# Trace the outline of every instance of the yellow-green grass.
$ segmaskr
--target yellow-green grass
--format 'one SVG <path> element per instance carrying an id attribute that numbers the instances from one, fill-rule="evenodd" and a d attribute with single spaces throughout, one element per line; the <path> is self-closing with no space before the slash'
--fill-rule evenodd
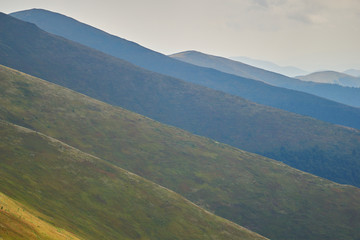
<path id="1" fill-rule="evenodd" d="M 67 143 L 83 151 L 101 158 L 160 184 L 177 192 L 199 205 L 217 214 L 273 239 L 355 239 L 360 237 L 360 192 L 358 188 L 338 184 L 291 168 L 281 163 L 216 142 L 210 139 L 197 136 L 176 128 L 164 125 L 150 119 L 117 107 L 112 106 L 50 83 L 10 69 L 2 67 L 0 73 L 0 118 L 38 131 Z"/>
<path id="2" fill-rule="evenodd" d="M 4 194 L 0 192 L 0 239 L 7 240 L 49 240 L 53 239 L 60 240 L 81 240 L 73 234 L 46 222 L 40 218 L 44 218 L 43 214 L 33 210 L 14 200 Z"/>

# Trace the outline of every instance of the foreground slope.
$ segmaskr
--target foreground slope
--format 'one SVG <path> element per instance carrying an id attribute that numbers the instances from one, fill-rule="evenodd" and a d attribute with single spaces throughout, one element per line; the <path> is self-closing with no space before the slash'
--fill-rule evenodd
<path id="1" fill-rule="evenodd" d="M 356 77 L 348 75 L 344 73 L 341 73 L 333 71 L 324 71 L 320 72 L 317 72 L 302 76 L 298 76 L 297 78 L 305 81 L 319 82 L 322 83 L 322 82 L 341 85 L 344 86 L 360 88 L 360 77 Z"/>
<path id="2" fill-rule="evenodd" d="M 292 166 L 338 182 L 360 186 L 360 144 L 358 131 L 335 126 L 330 124 L 276 109 L 252 103 L 241 98 L 145 70 L 129 63 L 84 46 L 44 32 L 32 24 L 23 22 L 2 13 L 0 25 L 4 31 L 0 31 L 0 61 L 21 70 L 103 101 L 126 108 L 154 119 L 233 146 L 283 161 Z M 339 115 L 340 120 L 345 116 Z"/>
<path id="3" fill-rule="evenodd" d="M 99 159 L 39 133 L 1 121 L 0 126 L 1 185 L 0 190 L 17 200 L 25 203 L 43 214 L 41 217 L 59 227 L 72 231 L 85 239 L 248 239 L 266 239 L 231 222 L 216 216 L 200 208 L 173 192 Z"/>
<path id="4" fill-rule="evenodd" d="M 254 102 L 317 118 L 324 121 L 356 128 L 360 128 L 360 110 L 343 105 L 329 100 L 304 93 L 287 89 L 271 86 L 262 82 L 268 79 L 266 74 L 260 78 L 256 78 L 258 81 L 246 78 L 248 75 L 237 76 L 228 74 L 212 69 L 200 67 L 183 62 L 145 48 L 135 43 L 113 36 L 102 31 L 62 15 L 44 10 L 38 9 L 34 9 L 10 14 L 20 19 L 34 23 L 41 28 L 47 31 L 80 43 L 108 54 L 125 60 L 149 70 L 178 78 L 194 83 L 242 97 Z M 301 83 L 300 80 L 287 78 L 278 74 L 267 72 L 275 82 L 287 83 L 291 82 Z M 360 89 L 357 93 L 345 95 L 353 102 L 358 102 L 360 107 Z M 329 96 L 336 96 L 333 90 Z"/>
<path id="5" fill-rule="evenodd" d="M 0 213 L 0 239 L 7 240 L 23 239 L 30 240 L 79 240 L 79 238 L 63 229 L 55 227 L 55 226 L 46 222 L 39 217 L 40 213 L 28 208 L 16 201 L 12 199 L 0 192 L 0 204 L 1 208 Z M 3 128 L 0 132 L 3 133 Z"/>
<path id="6" fill-rule="evenodd" d="M 281 163 L 222 144 L 154 121 L 126 110 L 108 105 L 77 93 L 13 70 L 2 67 L 0 73 L 0 118 L 44 133 L 126 169 L 158 183 L 179 193 L 201 206 L 211 211 L 272 239 L 355 239 L 360 237 L 360 201 L 360 190 L 354 187 L 340 185 L 293 169 Z M 359 141 L 358 135 L 353 135 L 346 144 Z M 84 196 L 85 200 L 92 196 Z M 25 157 L 31 156 L 24 153 Z M 335 133 L 340 135 L 341 131 Z"/>
<path id="7" fill-rule="evenodd" d="M 194 51 L 187 51 L 171 55 L 175 59 L 200 66 L 204 67 L 208 67 L 231 74 L 244 77 L 248 77 L 254 79 L 268 83 L 272 85 L 285 88 L 304 92 L 312 94 L 344 104 L 356 107 L 360 107 L 360 89 L 356 89 L 351 86 L 349 87 L 331 84 L 324 82 L 312 82 L 302 81 L 298 79 L 289 77 L 255 67 L 236 61 L 221 57 L 206 54 Z M 320 115 L 313 115 L 306 113 L 306 110 L 302 110 L 304 114 L 312 116 L 322 120 L 326 120 Z M 309 109 L 313 107 L 308 104 Z"/>

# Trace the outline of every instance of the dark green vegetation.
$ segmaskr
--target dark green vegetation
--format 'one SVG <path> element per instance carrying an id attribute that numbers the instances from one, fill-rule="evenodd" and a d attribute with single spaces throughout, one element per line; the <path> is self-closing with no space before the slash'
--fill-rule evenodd
<path id="1" fill-rule="evenodd" d="M 236 147 L 283 161 L 288 164 L 297 168 L 334 181 L 360 186 L 360 136 L 359 131 L 337 126 L 269 107 L 258 105 L 237 97 L 145 70 L 122 60 L 106 55 L 100 52 L 45 32 L 33 25 L 3 14 L 0 17 L 0 27 L 5 30 L 0 32 L 0 61 L 6 65 L 21 70 L 111 104 L 120 106 L 164 123 L 179 127 L 199 135 L 205 136 Z"/>
<path id="2" fill-rule="evenodd" d="M 173 190 L 201 206 L 215 213 L 272 239 L 356 239 L 360 237 L 360 189 L 350 186 L 340 185 L 318 177 L 295 170 L 281 163 L 216 142 L 212 140 L 197 136 L 176 128 L 164 125 L 142 116 L 120 108 L 114 107 L 39 79 L 2 67 L 0 73 L 0 118 L 35 130 L 60 140 L 85 152 L 92 154 Z M 72 169 L 79 169 L 75 166 L 69 166 L 69 179 L 55 186 L 65 191 L 69 188 L 70 192 L 79 194 L 83 201 L 95 200 L 101 207 L 94 213 L 99 214 L 103 211 L 103 197 L 91 188 L 85 187 L 87 193 L 80 194 L 72 188 Z M 98 179 L 106 178 L 101 174 L 110 175 L 118 170 L 104 163 L 107 168 L 99 168 L 103 170 L 86 175 L 91 183 L 93 174 Z M 348 143 L 359 141 L 358 135 L 346 135 L 352 137 Z M 45 170 L 46 166 L 32 168 L 35 173 Z M 14 193 L 10 195 L 17 184 L 4 192 L 15 198 Z M 36 142 L 39 136 L 31 133 L 33 140 L 25 141 L 29 143 Z M 74 174 L 83 171 L 84 163 L 80 163 L 79 170 L 73 170 Z M 25 152 L 22 156 L 31 159 L 31 152 Z M 336 134 L 341 138 L 342 128 L 337 128 Z M 43 191 L 34 191 L 34 194 L 47 194 Z M 51 216 L 62 216 L 59 210 Z M 124 190 L 124 184 L 119 184 L 118 188 Z M 105 197 L 110 192 L 101 192 Z M 113 202 L 106 199 L 108 206 Z M 37 146 L 43 150 L 43 143 Z M 76 197 L 67 197 L 73 201 Z M 19 199 L 23 194 L 18 192 Z M 7 139 L 4 144 L 10 144 Z M 25 179 L 29 175 L 23 174 Z M 103 188 L 103 179 L 100 183 Z"/>
<path id="3" fill-rule="evenodd" d="M 245 98 L 251 101 L 304 115 L 313 117 L 324 121 L 356 128 L 360 129 L 360 109 L 354 108 L 305 93 L 287 89 L 276 87 L 263 83 L 263 81 L 284 87 L 291 88 L 291 84 L 301 86 L 302 81 L 266 71 L 260 69 L 256 69 L 257 74 L 255 79 L 259 81 L 228 74 L 213 69 L 205 68 L 189 64 L 169 57 L 145 48 L 135 43 L 111 35 L 75 20 L 59 14 L 39 9 L 34 9 L 11 14 L 20 19 L 34 23 L 44 30 L 101 51 L 108 54 L 130 62 L 138 66 L 163 74 L 208 87 Z M 352 89 L 342 88 L 338 91 L 335 86 L 319 86 L 313 86 L 320 89 L 331 88 L 329 93 L 323 96 L 331 99 L 336 96 L 336 101 L 342 100 L 337 98 L 338 93 L 344 90 L 340 95 L 348 99 L 347 104 L 358 104 L 355 106 L 360 106 L 360 89 L 356 90 Z M 35 71 L 27 73 L 47 79 L 45 75 L 38 75 Z M 304 91 L 312 84 L 306 83 L 307 87 L 299 89 Z"/>
<path id="4" fill-rule="evenodd" d="M 354 84 L 354 80 L 344 80 L 344 86 L 336 85 L 325 82 L 310 82 L 302 81 L 269 71 L 254 67 L 246 64 L 221 57 L 214 56 L 194 51 L 187 51 L 171 55 L 174 58 L 189 63 L 204 67 L 212 68 L 224 72 L 265 82 L 275 86 L 304 92 L 312 94 L 355 107 L 360 107 L 360 89 L 345 86 L 355 86 L 350 84 Z M 313 116 L 326 121 L 319 112 L 318 115 L 314 115 L 304 112 L 307 115 Z M 329 104 L 325 102 L 322 104 L 330 106 Z M 313 106 L 308 106 L 309 111 Z M 347 119 L 344 115 L 343 119 Z"/>
<path id="5" fill-rule="evenodd" d="M 305 81 L 320 82 L 335 84 L 352 87 L 356 87 L 359 88 L 360 86 L 360 77 L 357 77 L 351 76 L 347 74 L 333 71 L 323 71 L 321 72 L 317 72 L 302 76 L 298 76 L 297 78 Z"/>
<path id="6" fill-rule="evenodd" d="M 202 209 L 175 193 L 97 158 L 79 151 L 56 140 L 35 132 L 0 121 L 0 151 L 1 167 L 0 172 L 1 190 L 13 198 L 25 203 L 43 214 L 43 220 L 72 232 L 85 239 L 207 239 L 266 239 L 231 222 L 216 216 Z"/>

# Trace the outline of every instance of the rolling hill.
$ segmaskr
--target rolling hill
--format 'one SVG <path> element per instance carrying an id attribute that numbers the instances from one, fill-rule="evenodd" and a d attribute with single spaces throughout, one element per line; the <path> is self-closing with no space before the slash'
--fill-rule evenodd
<path id="1" fill-rule="evenodd" d="M 197 66 L 177 60 L 143 47 L 135 43 L 106 33 L 100 30 L 79 22 L 63 15 L 40 9 L 34 9 L 18 12 L 11 15 L 20 19 L 34 23 L 38 26 L 46 31 L 85 45 L 152 71 L 171 76 L 190 82 L 194 83 L 242 97 L 254 102 L 274 107 L 299 114 L 313 117 L 324 121 L 356 128 L 360 129 L 360 110 L 339 104 L 329 100 L 304 93 L 287 89 L 276 87 L 263 83 L 264 81 L 275 85 L 278 83 L 285 84 L 285 87 L 291 87 L 287 84 L 294 81 L 297 85 L 303 81 L 289 78 L 278 74 L 267 72 L 271 76 L 270 80 L 262 74 L 261 78 L 257 78 L 258 81 L 225 73 L 212 69 Z M 348 93 L 355 90 L 345 89 L 347 93 L 340 93 L 350 100 L 345 104 L 354 103 L 359 103 L 355 106 L 360 106 L 360 92 Z M 324 97 L 337 97 L 336 89 L 331 89 L 331 93 Z"/>
<path id="2" fill-rule="evenodd" d="M 193 133 L 211 138 L 221 142 L 282 161 L 294 167 L 337 182 L 360 186 L 360 150 L 359 131 L 336 126 L 310 118 L 249 102 L 242 98 L 224 93 L 145 70 L 122 60 L 51 34 L 42 31 L 33 24 L 26 23 L 4 14 L 0 16 L 0 27 L 5 30 L 0 32 L 0 63 L 39 77 L 82 93 L 102 101 L 128 109 L 164 123 L 185 129 Z M 339 118 L 345 117 L 339 114 Z"/>
<path id="3" fill-rule="evenodd" d="M 94 155 L 175 191 L 208 210 L 248 228 L 272 239 L 355 239 L 360 237 L 360 201 L 360 188 L 338 184 L 291 168 L 282 163 L 198 136 L 179 129 L 161 124 L 146 117 L 101 102 L 64 88 L 5 67 L 0 67 L 0 119 L 21 125 L 34 130 L 25 135 L 29 137 L 25 142 L 12 137 L 16 133 L 11 124 L 10 128 L 0 127 L 1 137 L 10 135 L 10 138 L 2 138 L 1 179 L 0 191 L 17 200 L 25 200 L 37 205 L 36 209 L 42 207 L 41 199 L 57 206 L 45 205 L 54 212 L 46 212 L 48 216 L 56 218 L 62 228 L 77 233 L 75 227 L 84 222 L 89 225 L 84 231 L 92 226 L 95 220 L 107 215 L 114 216 L 111 206 L 122 209 L 129 208 L 109 199 L 115 193 L 120 198 L 134 203 L 132 196 L 143 196 L 147 190 L 156 189 L 159 194 L 170 193 L 140 179 L 139 187 L 135 181 L 119 182 L 117 176 L 127 172 L 88 155 L 84 156 L 76 150 L 71 151 L 85 159 L 92 159 L 93 163 L 85 161 L 63 160 L 61 152 L 67 153 L 70 148 L 56 141 L 57 146 L 43 142 L 49 138 L 35 132 L 40 132 L 60 140 L 85 152 Z M 71 215 L 77 225 L 73 227 L 66 225 L 65 210 L 76 211 L 66 202 L 75 200 L 81 198 L 76 204 L 92 203 L 97 219 L 86 220 L 90 215 L 77 222 L 77 215 Z M 129 221 L 137 217 L 134 211 L 146 220 L 150 218 L 145 212 L 162 205 L 149 206 L 145 198 L 140 203 L 145 205 L 137 211 L 130 210 L 124 218 Z M 345 146 L 359 142 L 359 134 L 347 135 L 342 139 L 343 127 L 334 132 L 343 140 Z M 175 211 L 174 215 L 188 212 L 179 208 L 169 206 L 159 212 Z M 64 190 L 66 201 L 53 201 Z M 124 187 L 130 184 L 139 190 L 128 193 Z M 82 206 L 79 210 L 93 213 Z M 41 176 L 49 177 L 49 181 L 43 181 Z M 140 231 L 140 227 L 134 222 L 135 229 Z M 32 199 L 24 199 L 25 192 Z M 19 160 L 13 161 L 12 156 L 18 156 Z M 57 176 L 61 173 L 66 174 L 66 178 Z M 22 142 L 28 147 L 23 151 Z M 158 202 L 165 204 L 166 198 Z M 163 215 L 156 219 L 161 222 Z M 138 209 L 138 205 L 129 209 Z M 40 158 L 39 162 L 31 160 Z M 93 186 L 86 183 L 99 184 Z M 28 169 L 33 175 L 27 174 Z M 30 193 L 26 189 L 33 189 Z"/>
<path id="4" fill-rule="evenodd" d="M 320 72 L 317 72 L 313 73 L 303 76 L 299 76 L 295 77 L 297 78 L 304 81 L 309 81 L 323 83 L 327 83 L 336 84 L 344 86 L 360 88 L 360 77 L 354 77 L 346 74 L 333 71 L 324 71 Z"/>
<path id="5" fill-rule="evenodd" d="M 216 216 L 202 209 L 175 193 L 124 170 L 114 166 L 100 159 L 80 151 L 55 139 L 46 136 L 40 133 L 1 121 L 0 126 L 1 183 L 0 189 L 19 201 L 39 211 L 42 220 L 35 219 L 21 208 L 17 209 L 20 213 L 13 219 L 32 223 L 27 226 L 23 223 L 18 223 L 19 226 L 54 231 L 55 226 L 74 232 L 83 239 L 227 239 L 265 239 L 265 238 L 222 218 Z M 0 217 L 6 216 L 10 218 L 9 209 L 9 204 L 5 202 L 5 210 L 1 210 Z M 62 236 L 71 239 L 72 235 L 60 229 L 56 229 Z M 6 220 L 0 223 L 12 227 L 14 223 Z M 16 206 L 11 206 L 10 211 L 16 213 Z M 55 236 L 44 239 L 62 239 Z M 37 223 L 47 221 L 52 224 Z M 5 233 L 3 238 L 8 239 Z"/>
<path id="6" fill-rule="evenodd" d="M 312 94 L 341 103 L 356 107 L 360 107 L 360 89 L 331 84 L 327 83 L 311 82 L 304 81 L 261 69 L 239 62 L 225 58 L 210 55 L 194 51 L 187 51 L 171 55 L 175 59 L 200 66 L 212 68 L 221 71 L 243 77 L 247 77 L 268 83 L 272 85 L 285 88 L 304 92 Z M 298 113 L 315 117 L 322 120 L 326 120 L 320 116 L 308 114 L 304 111 Z M 289 110 L 294 112 L 293 110 Z"/>

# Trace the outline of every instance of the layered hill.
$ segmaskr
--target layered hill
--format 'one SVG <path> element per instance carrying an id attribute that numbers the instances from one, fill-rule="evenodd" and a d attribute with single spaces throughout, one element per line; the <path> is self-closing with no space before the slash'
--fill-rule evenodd
<path id="1" fill-rule="evenodd" d="M 254 79 L 268 83 L 272 85 L 285 88 L 304 92 L 312 94 L 341 103 L 356 107 L 360 107 L 360 89 L 326 83 L 304 81 L 261 69 L 239 62 L 225 58 L 206 54 L 194 51 L 187 51 L 171 55 L 174 58 L 189 63 L 204 67 L 208 67 L 231 74 L 244 77 L 248 77 Z M 314 116 L 319 119 L 326 120 L 318 116 Z M 305 115 L 313 116 L 314 115 L 307 114 L 304 112 Z M 289 110 L 294 112 L 293 110 Z"/>
<path id="2" fill-rule="evenodd" d="M 297 76 L 298 79 L 305 81 L 309 81 L 323 83 L 327 83 L 336 84 L 344 86 L 360 88 L 360 77 L 354 77 L 344 73 L 341 73 L 333 71 L 323 71 L 321 72 L 317 72 L 302 76 Z"/>
<path id="3" fill-rule="evenodd" d="M 0 77 L 0 118 L 49 135 L 81 150 L 138 174 L 175 191 L 208 210 L 273 239 L 355 239 L 360 237 L 360 201 L 360 190 L 355 187 L 338 184 L 291 168 L 279 162 L 225 145 L 152 120 L 126 110 L 106 104 L 53 84 L 1 66 Z M 58 226 L 68 229 L 74 229 L 65 227 L 64 214 L 68 211 L 85 211 L 90 213 L 82 219 L 74 218 L 74 224 L 86 223 L 90 229 L 93 223 L 86 219 L 94 214 L 100 218 L 114 215 L 108 207 L 123 209 L 131 208 L 128 213 L 121 212 L 121 220 L 134 220 L 137 216 L 144 217 L 144 225 L 160 229 L 146 221 L 152 216 L 145 213 L 161 213 L 188 214 L 186 210 L 173 206 L 165 198 L 157 203 L 154 197 L 141 198 L 149 190 L 155 189 L 161 195 L 170 193 L 150 183 L 145 183 L 136 190 L 129 190 L 137 186 L 136 181 L 118 180 L 117 175 L 126 172 L 87 155 L 83 155 L 77 151 L 57 142 L 50 155 L 47 155 L 47 144 L 43 135 L 30 132 L 26 141 L 17 140 L 10 137 L 3 140 L 1 178 L 2 186 L 10 187 L 1 191 L 16 199 L 23 199 L 27 189 L 34 189 L 29 193 L 35 200 L 26 200 L 37 206 L 39 199 L 58 205 L 44 205 L 57 212 L 46 212 L 48 216 L 56 218 L 64 224 Z M 70 159 L 57 162 L 58 154 L 69 149 L 85 159 L 78 162 Z M 345 145 L 360 141 L 357 134 L 342 139 Z M 66 201 L 53 202 L 52 199 L 59 199 L 55 188 L 65 192 Z M 169 226 L 161 218 L 170 219 L 162 214 L 153 220 L 161 225 Z M 131 225 L 129 235 L 142 228 L 136 222 Z M 81 206 L 86 203 L 91 203 L 95 209 L 91 211 Z M 184 219 L 196 227 L 196 220 L 192 221 L 192 217 L 188 216 Z M 127 205 L 137 203 L 140 196 L 143 207 Z M 79 198 L 76 204 L 80 209 L 73 209 L 71 203 Z M 173 227 L 168 231 L 181 229 L 191 230 L 185 227 Z M 122 201 L 108 199 L 114 194 Z M 24 143 L 29 149 L 24 152 L 20 146 Z M 340 127 L 335 133 L 341 137 L 342 131 Z M 12 156 L 24 159 L 12 162 Z M 9 135 L 3 131 L 0 136 Z M 45 182 L 41 176 L 50 179 Z M 38 162 L 32 159 L 44 159 Z M 27 170 L 34 174 L 29 176 Z M 192 208 L 194 212 L 202 211 Z M 111 218 L 104 223 L 112 222 Z M 157 209 L 161 205 L 165 209 Z M 60 173 L 67 177 L 60 177 Z M 85 161 L 90 158 L 91 162 Z"/>
<path id="4" fill-rule="evenodd" d="M 249 102 L 242 98 L 224 93 L 145 70 L 132 64 L 54 35 L 42 31 L 33 24 L 27 23 L 6 15 L 2 13 L 0 25 L 4 31 L 0 31 L 0 62 L 4 64 L 66 87 L 111 104 L 120 106 L 160 121 L 221 142 L 282 161 L 301 170 L 307 171 L 334 181 L 360 186 L 360 147 L 359 134 L 357 130 L 339 127 L 307 117 L 302 116 Z"/>
<path id="5" fill-rule="evenodd" d="M 40 213 L 42 221 L 28 214 L 22 208 L 18 208 L 18 216 L 12 217 L 16 220 L 24 222 L 16 224 L 24 228 L 32 226 L 35 230 L 44 228 L 54 232 L 55 226 L 75 233 L 83 239 L 247 239 L 266 239 L 261 236 L 206 211 L 173 192 L 93 156 L 82 152 L 56 140 L 34 131 L 1 121 L 0 126 L 1 183 L 0 189 L 19 201 L 27 204 Z M 43 239 L 61 239 L 61 235 L 67 239 L 73 239 L 71 235 L 59 228 L 56 232 L 60 237 L 50 236 Z M 12 205 L 9 212 L 9 203 L 5 203 L 5 209 L 1 210 L 0 217 L 7 216 L 17 210 Z M 0 224 L 12 227 L 14 223 L 6 219 Z M 12 239 L 3 234 L 3 239 Z M 38 223 L 46 221 L 52 224 Z"/>
<path id="6" fill-rule="evenodd" d="M 34 23 L 44 30 L 101 51 L 108 54 L 128 61 L 136 65 L 150 70 L 156 72 L 170 76 L 242 97 L 254 102 L 313 117 L 324 121 L 356 128 L 360 128 L 360 110 L 353 108 L 305 93 L 272 86 L 264 83 L 267 82 L 276 85 L 275 83 L 288 84 L 289 82 L 301 83 L 301 81 L 296 79 L 287 78 L 281 75 L 267 72 L 271 75 L 271 82 L 267 77 L 255 78 L 259 81 L 228 74 L 212 69 L 197 66 L 177 60 L 143 47 L 133 42 L 114 36 L 65 16 L 44 10 L 37 9 L 18 12 L 11 15 L 20 19 Z M 350 100 L 346 104 L 358 102 L 360 107 L 360 89 L 359 92 L 345 94 Z M 337 95 L 336 91 L 332 91 L 327 97 L 334 97 Z"/>

